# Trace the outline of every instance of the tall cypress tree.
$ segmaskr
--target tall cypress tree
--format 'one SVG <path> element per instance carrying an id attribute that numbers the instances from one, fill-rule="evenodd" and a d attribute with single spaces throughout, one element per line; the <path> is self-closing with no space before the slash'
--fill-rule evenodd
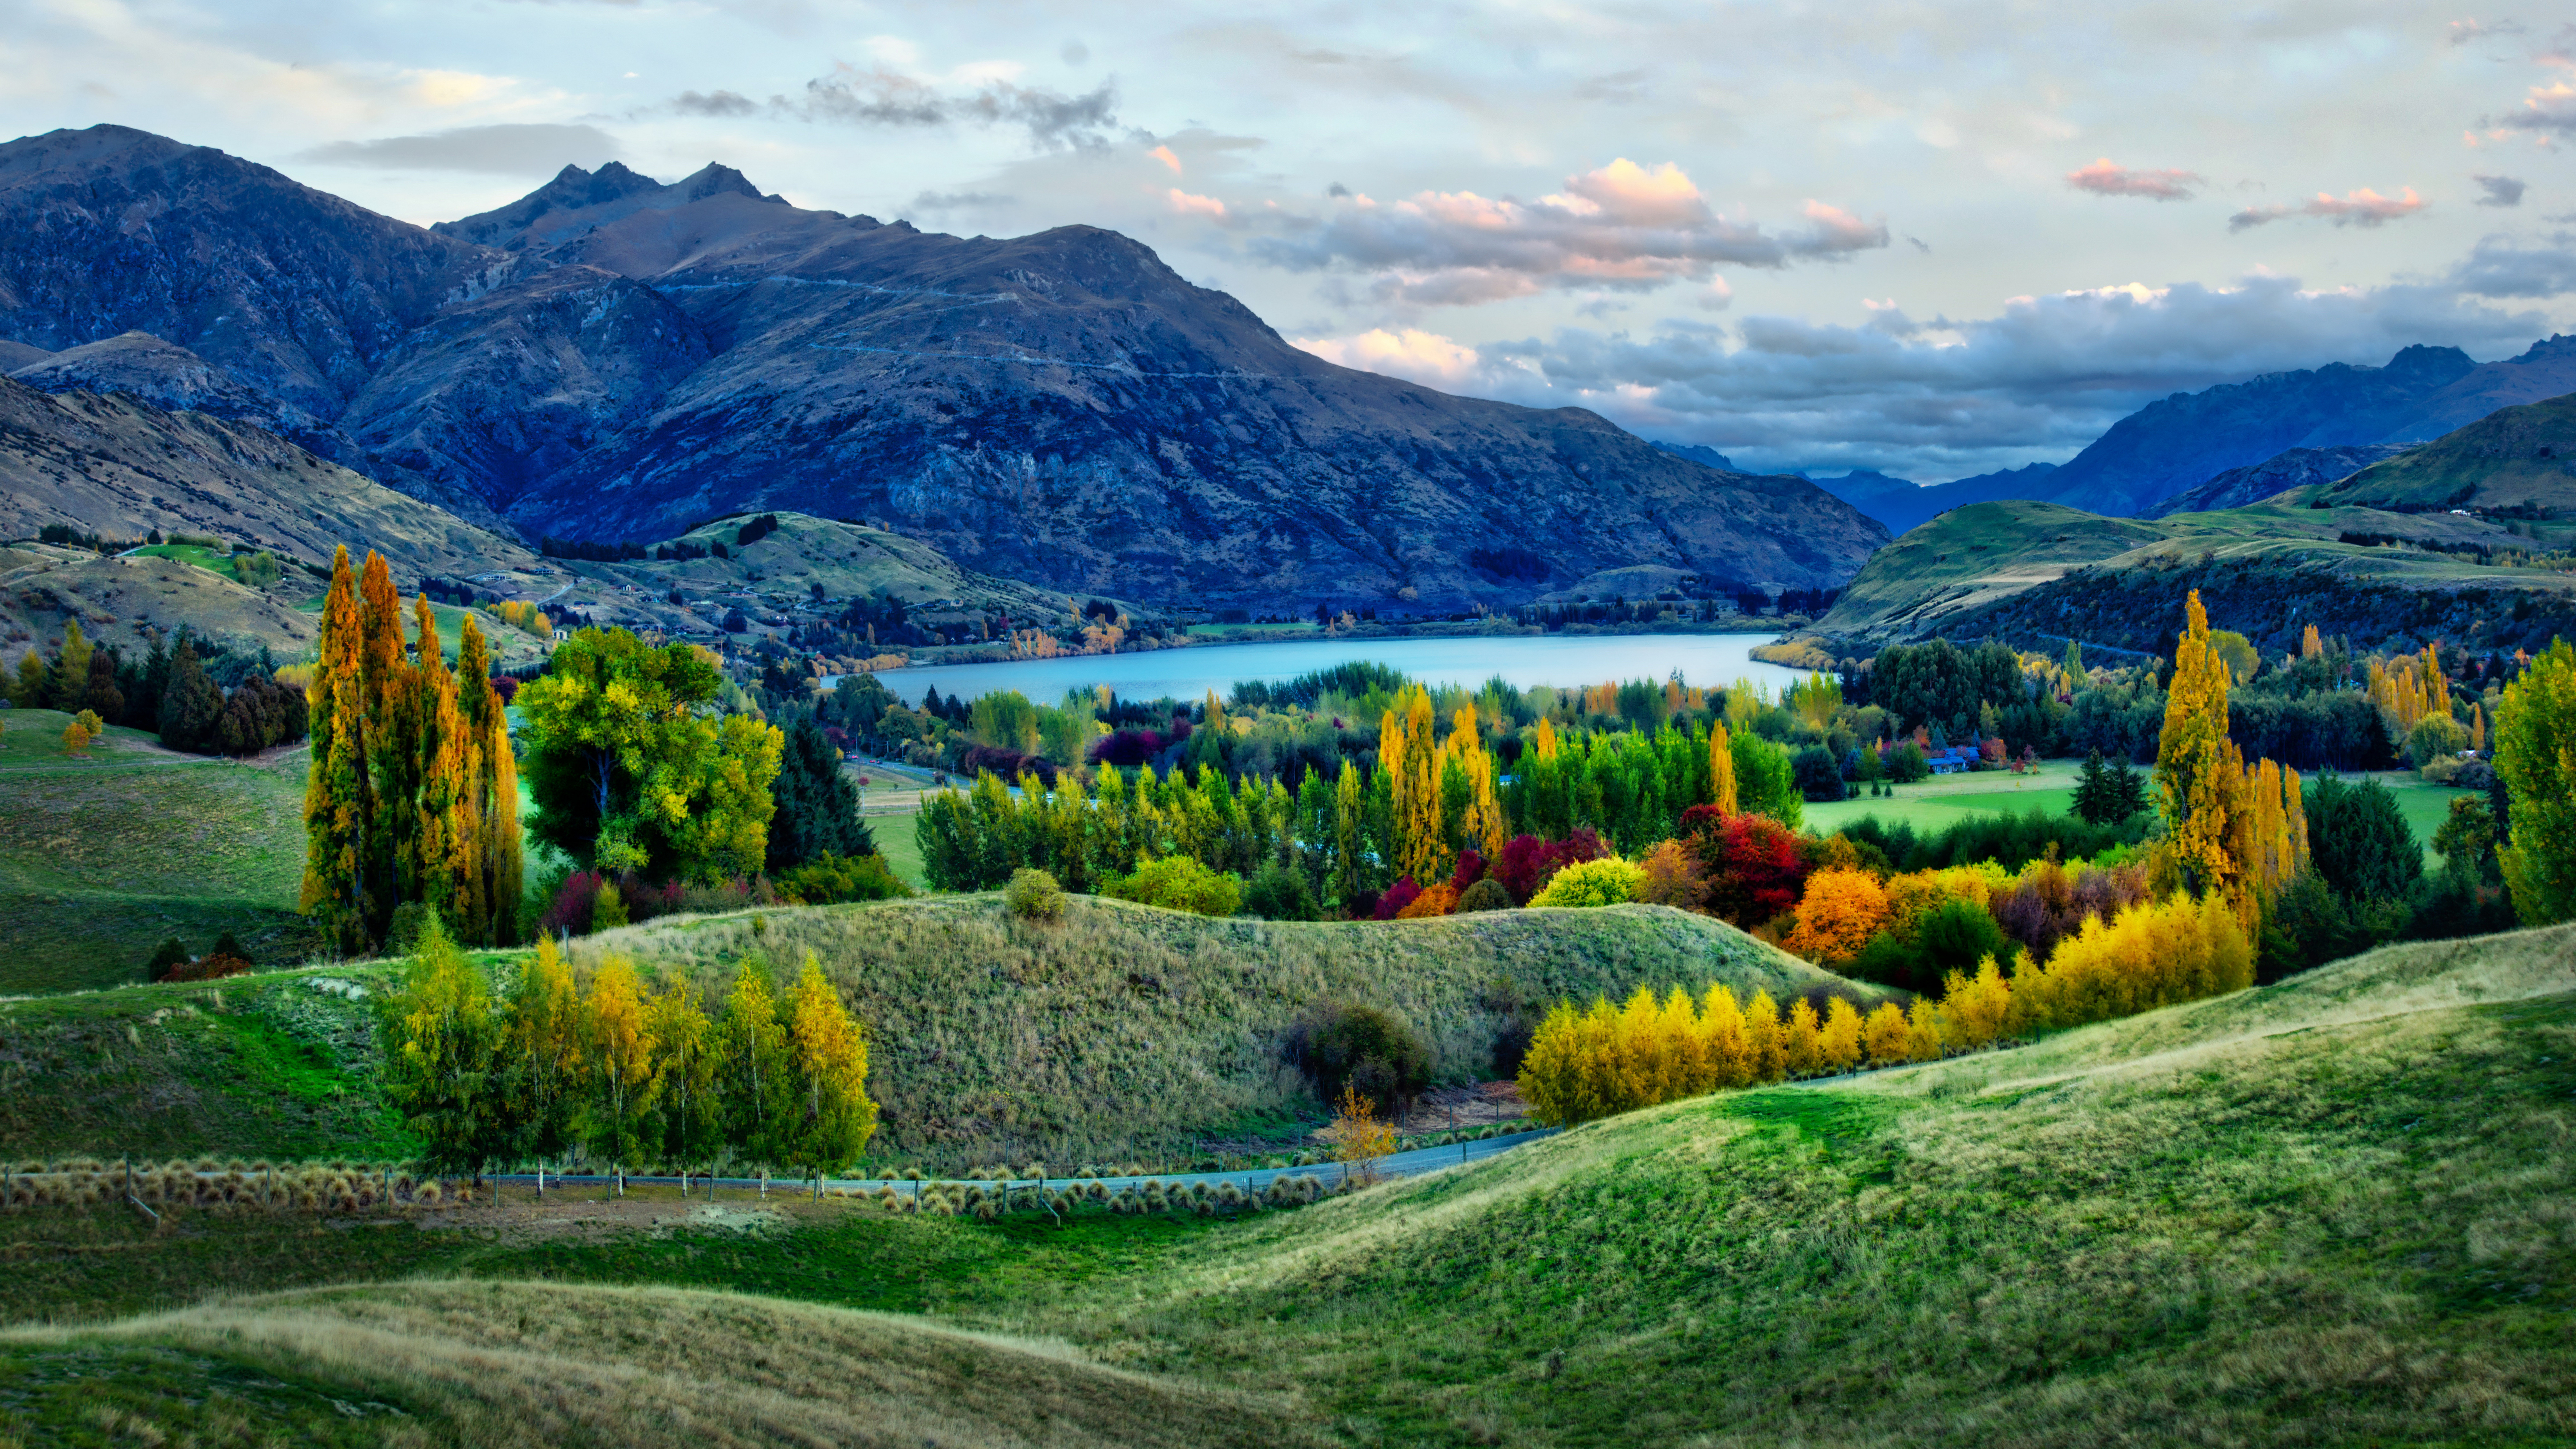
<path id="1" fill-rule="evenodd" d="M 416 692 L 405 650 L 400 601 L 384 557 L 370 551 L 359 581 L 358 707 L 365 723 L 362 733 L 367 774 L 377 806 L 371 813 L 363 859 L 368 885 L 368 933 L 371 939 L 383 939 L 395 909 L 418 893 L 405 867 L 413 863 L 420 816 L 412 806 L 418 797 L 418 728 Z"/>
<path id="2" fill-rule="evenodd" d="M 491 659 L 484 636 L 470 613 L 463 623 L 454 683 L 458 712 L 465 734 L 464 783 L 460 798 L 460 826 L 474 837 L 473 939 L 501 944 L 515 939 L 522 866 L 518 828 L 516 773 L 503 702 L 491 681 Z"/>
<path id="3" fill-rule="evenodd" d="M 420 898 L 448 920 L 474 923 L 481 914 L 478 885 L 480 872 L 472 856 L 478 842 L 463 820 L 467 781 L 467 732 L 459 711 L 455 678 L 446 671 L 434 614 L 424 593 L 415 600 L 419 664 L 411 684 L 417 711 L 419 792 L 412 875 Z"/>

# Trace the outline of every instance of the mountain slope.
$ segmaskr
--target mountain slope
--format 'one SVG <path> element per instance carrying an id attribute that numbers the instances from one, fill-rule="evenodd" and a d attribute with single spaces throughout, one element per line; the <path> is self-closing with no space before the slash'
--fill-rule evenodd
<path id="1" fill-rule="evenodd" d="M 382 551 L 405 584 L 424 574 L 534 568 L 535 558 L 525 547 L 313 455 L 259 428 L 193 412 L 166 412 L 129 395 L 103 397 L 80 390 L 53 397 L 13 380 L 0 379 L 0 536 L 32 538 L 43 524 L 66 524 L 111 538 L 140 539 L 149 531 L 204 533 L 327 566 L 339 543 Z"/>
<path id="2" fill-rule="evenodd" d="M 2226 626 L 2245 631 L 2270 654 L 2292 646 L 2309 620 L 2366 648 L 2399 631 L 2509 648 L 2531 633 L 2545 643 L 2554 628 L 2576 634 L 2576 573 L 2482 563 L 2474 549 L 2528 551 L 2533 543 L 2493 520 L 2440 513 L 2393 513 L 2358 507 L 2313 507 L 2296 494 L 2288 500 L 2150 520 L 2086 514 L 2054 504 L 2007 502 L 1958 508 L 1916 529 L 1872 559 L 1814 628 L 1819 634 L 1888 640 L 1932 636 L 2076 637 L 2091 645 L 2152 652 L 2168 646 L 2184 593 L 2193 586 L 2226 601 Z"/>
<path id="3" fill-rule="evenodd" d="M 1081 226 L 1014 240 L 960 239 L 792 206 L 719 165 L 665 187 L 623 170 L 566 171 L 518 203 L 429 231 L 375 215 L 218 152 L 108 126 L 0 144 L 0 336 L 50 352 L 145 331 L 322 420 L 385 482 L 467 513 L 500 508 L 531 531 L 600 540 L 665 538 L 716 514 L 768 507 L 889 522 L 972 567 L 1058 588 L 1168 602 L 1512 603 L 1610 567 L 1670 565 L 1720 581 L 1805 586 L 1839 583 L 1886 537 L 1880 527 L 1798 478 L 1751 478 L 1673 458 L 1584 410 L 1540 411 L 1461 398 L 1331 365 L 1293 348 L 1231 297 L 1189 285 L 1133 240 Z"/>
<path id="4" fill-rule="evenodd" d="M 2358 471 L 2321 492 L 2322 499 L 2359 506 L 2410 511 L 2444 509 L 2565 511 L 2576 507 L 2576 392 L 2544 402 L 2508 407 L 2403 454 Z"/>
<path id="5" fill-rule="evenodd" d="M 2261 462 L 2226 471 L 2200 485 L 2168 497 L 2138 514 L 2142 518 L 2159 518 L 2175 513 L 2219 510 L 2256 503 L 2295 487 L 2336 482 L 2370 465 L 2405 451 L 2403 444 L 2362 445 L 2292 449 Z"/>
<path id="6" fill-rule="evenodd" d="M 2057 465 L 2038 461 L 2018 469 L 1991 472 L 1927 486 L 1873 471 L 1857 471 L 1839 478 L 1815 479 L 1817 485 L 1900 534 L 1946 511 L 1975 503 L 2040 497 L 2047 494 Z"/>
<path id="7" fill-rule="evenodd" d="M 2099 513 L 2125 515 L 2140 513 L 2172 494 L 2197 486 L 2222 472 L 2262 461 L 2294 448 L 2374 442 L 2415 416 L 2424 399 L 2473 371 L 2476 365 L 2457 348 L 2405 347 L 2380 369 L 2339 364 L 2308 370 L 2277 373 L 2160 400 L 2122 419 L 2053 475 L 2048 500 Z"/>

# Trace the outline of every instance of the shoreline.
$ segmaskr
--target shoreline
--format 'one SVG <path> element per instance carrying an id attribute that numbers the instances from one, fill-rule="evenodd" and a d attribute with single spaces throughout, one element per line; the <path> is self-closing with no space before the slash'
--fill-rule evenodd
<path id="1" fill-rule="evenodd" d="M 1030 664 L 1081 658 L 1103 659 L 1220 647 L 1341 642 L 1364 643 L 1412 639 L 1535 639 L 1581 637 L 1617 638 L 1766 635 L 1780 643 L 1809 624 L 1801 615 L 1784 620 L 1762 621 L 1740 618 L 1732 622 L 1616 625 L 1581 624 L 1550 632 L 1537 626 L 1504 625 L 1494 621 L 1450 621 L 1420 625 L 1370 626 L 1337 634 L 1272 632 L 1194 637 L 1148 649 L 1119 649 L 1107 654 L 1066 653 L 1036 658 L 986 654 L 968 658 L 912 659 L 894 669 L 861 672 L 885 673 L 977 665 Z M 939 650 L 982 651 L 990 646 L 928 646 Z M 1240 626 L 1251 632 L 1265 626 Z"/>

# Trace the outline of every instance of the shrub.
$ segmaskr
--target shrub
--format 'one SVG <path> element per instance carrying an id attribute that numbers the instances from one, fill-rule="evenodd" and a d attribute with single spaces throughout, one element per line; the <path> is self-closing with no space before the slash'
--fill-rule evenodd
<path id="1" fill-rule="evenodd" d="M 1743 813 L 1719 817 L 1712 807 L 1694 807 L 1683 816 L 1708 867 L 1707 902 L 1710 913 L 1748 930 L 1793 909 L 1803 887 L 1803 868 L 1796 836 L 1768 816 Z"/>
<path id="2" fill-rule="evenodd" d="M 1318 1096 L 1328 1102 L 1340 1100 L 1354 1087 L 1380 1109 L 1391 1113 L 1416 1096 L 1429 1081 L 1430 1051 L 1422 1039 L 1401 1014 L 1379 1007 L 1326 1001 L 1318 1003 L 1289 1034 L 1290 1057 L 1313 1080 Z"/>
<path id="3" fill-rule="evenodd" d="M 827 851 L 779 876 L 774 884 L 782 900 L 812 905 L 908 898 L 915 893 L 893 873 L 882 854 L 848 857 Z"/>
<path id="4" fill-rule="evenodd" d="M 1514 903 L 1508 890 L 1499 880 L 1489 876 L 1476 882 L 1460 895 L 1456 909 L 1458 914 L 1509 909 L 1513 907 Z"/>
<path id="5" fill-rule="evenodd" d="M 1601 907 L 1630 901 L 1646 875 L 1641 866 L 1613 857 L 1570 865 L 1558 871 L 1545 888 L 1529 902 L 1534 907 Z"/>
<path id="6" fill-rule="evenodd" d="M 181 941 L 173 937 L 167 938 L 156 947 L 147 962 L 147 972 L 150 979 L 157 982 L 169 979 L 170 971 L 191 961 L 190 953 Z"/>
<path id="7" fill-rule="evenodd" d="M 1419 885 L 1408 875 L 1401 878 L 1379 897 L 1371 914 L 1373 920 L 1386 921 L 1395 919 L 1422 893 Z"/>
<path id="8" fill-rule="evenodd" d="M 1214 872 L 1187 856 L 1173 856 L 1141 864 L 1133 874 L 1104 882 L 1101 893 L 1111 897 L 1159 907 L 1221 917 L 1235 915 L 1240 908 L 1242 883 L 1234 874 Z"/>
<path id="9" fill-rule="evenodd" d="M 1321 918 L 1321 910 L 1311 885 L 1303 871 L 1274 863 L 1258 871 L 1244 891 L 1243 908 L 1249 914 L 1268 920 L 1311 921 Z"/>
<path id="10" fill-rule="evenodd" d="M 2244 989 L 2254 981 L 2252 950 L 2234 913 L 2217 891 L 2199 902 L 2179 893 L 2161 902 L 2122 911 L 2112 923 L 2091 919 L 2079 935 L 2063 942 L 2046 966 L 2018 963 L 2011 982 L 2015 1013 L 2031 1026 L 2068 1027 L 2125 1016 L 2171 1004 Z"/>
<path id="11" fill-rule="evenodd" d="M 1403 920 L 1431 918 L 1450 914 L 1457 902 L 1457 892 L 1449 882 L 1441 882 L 1419 893 L 1397 912 L 1396 919 Z"/>
<path id="12" fill-rule="evenodd" d="M 1650 850 L 1640 863 L 1643 873 L 1633 898 L 1644 903 L 1665 905 L 1688 911 L 1696 911 L 1704 904 L 1706 893 L 1703 866 L 1696 852 L 1678 840 L 1666 839 Z"/>
<path id="13" fill-rule="evenodd" d="M 1051 922 L 1062 918 L 1065 908 L 1064 892 L 1054 875 L 1042 870 L 1023 868 L 1014 872 L 1005 889 L 1005 898 L 1010 914 L 1022 920 Z"/>
<path id="14" fill-rule="evenodd" d="M 173 966 L 160 980 L 171 982 L 192 982 L 216 980 L 246 974 L 252 970 L 252 964 L 244 957 L 211 953 L 203 958 Z"/>
<path id="15" fill-rule="evenodd" d="M 2407 761 L 2421 771 L 2438 760 L 2453 761 L 2459 752 L 2468 747 L 2468 731 L 2445 713 L 2428 716 L 2417 723 L 2406 740 Z"/>

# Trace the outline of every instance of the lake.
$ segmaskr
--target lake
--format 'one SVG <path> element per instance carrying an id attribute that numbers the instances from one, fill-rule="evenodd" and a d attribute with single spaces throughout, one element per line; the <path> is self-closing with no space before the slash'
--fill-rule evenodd
<path id="1" fill-rule="evenodd" d="M 1106 684 L 1125 700 L 1197 699 L 1213 688 L 1221 697 L 1238 680 L 1277 682 L 1349 661 L 1382 662 L 1425 684 L 1477 686 L 1496 674 L 1518 687 L 1546 684 L 1563 687 L 1638 679 L 1662 680 L 1676 671 L 1691 685 L 1723 686 L 1741 677 L 1777 686 L 1805 677 L 1801 672 L 1753 660 L 1748 650 L 1777 636 L 1767 633 L 1720 634 L 1358 639 L 1222 645 L 1054 659 L 908 668 L 881 672 L 877 678 L 908 705 L 918 704 L 926 687 L 971 699 L 994 691 L 1013 690 L 1038 703 L 1054 703 L 1069 689 Z"/>

